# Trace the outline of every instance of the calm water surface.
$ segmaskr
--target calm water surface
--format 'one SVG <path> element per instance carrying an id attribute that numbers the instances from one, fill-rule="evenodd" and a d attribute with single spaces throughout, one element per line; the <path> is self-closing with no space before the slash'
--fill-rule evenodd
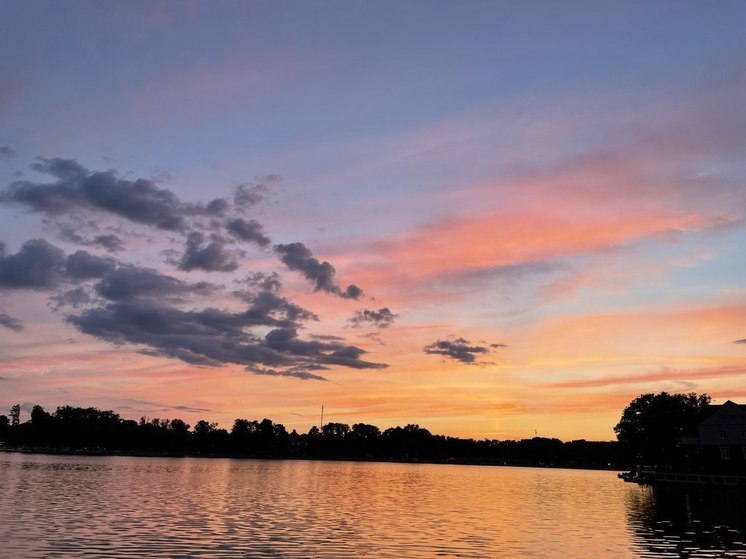
<path id="1" fill-rule="evenodd" d="M 67 457 L 0 453 L 0 558 L 107 558 L 360 557 L 407 558 L 441 557 L 552 558 L 725 557 L 746 558 L 745 534 L 746 510 L 743 495 L 726 492 L 655 491 L 619 481 L 613 472 L 467 466 L 306 461 L 281 461 L 107 457 Z"/>

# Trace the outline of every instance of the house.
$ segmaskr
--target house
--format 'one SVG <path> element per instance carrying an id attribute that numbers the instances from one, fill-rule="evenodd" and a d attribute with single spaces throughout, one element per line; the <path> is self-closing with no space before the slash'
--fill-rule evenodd
<path id="1" fill-rule="evenodd" d="M 698 425 L 698 439 L 697 444 L 700 463 L 708 468 L 735 473 L 741 472 L 746 474 L 746 405 L 736 403 L 729 400 L 721 405 L 710 405 L 711 414 Z"/>
<path id="2" fill-rule="evenodd" d="M 679 441 L 678 449 L 679 453 L 666 467 L 637 466 L 636 470 L 618 475 L 625 481 L 644 484 L 718 485 L 746 487 L 746 405 L 736 403 L 729 400 L 721 405 L 708 405 L 708 416 L 697 425 L 697 434 L 683 437 Z"/>

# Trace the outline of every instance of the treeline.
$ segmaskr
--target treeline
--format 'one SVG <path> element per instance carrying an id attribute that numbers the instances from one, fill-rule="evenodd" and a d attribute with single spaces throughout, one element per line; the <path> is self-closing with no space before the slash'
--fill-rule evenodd
<path id="1" fill-rule="evenodd" d="M 111 411 L 67 406 L 58 407 L 54 413 L 49 413 L 40 406 L 33 406 L 30 421 L 19 422 L 20 406 L 13 406 L 10 418 L 0 414 L 0 440 L 6 448 L 70 452 L 157 455 L 226 456 L 231 457 L 351 459 L 409 461 L 621 469 L 629 467 L 632 459 L 626 446 L 618 442 L 591 442 L 583 440 L 569 442 L 539 437 L 517 441 L 477 440 L 435 435 L 417 425 L 409 425 L 381 430 L 373 425 L 358 423 L 351 426 L 341 423 L 327 423 L 320 428 L 313 426 L 308 433 L 287 432 L 284 426 L 267 419 L 260 420 L 236 419 L 230 431 L 204 420 L 198 421 L 193 427 L 179 419 L 152 419 L 128 420 Z"/>

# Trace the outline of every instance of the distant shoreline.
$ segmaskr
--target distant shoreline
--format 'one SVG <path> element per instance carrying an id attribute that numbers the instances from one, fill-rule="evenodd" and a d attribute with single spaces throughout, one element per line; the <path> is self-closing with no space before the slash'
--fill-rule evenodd
<path id="1" fill-rule="evenodd" d="M 275 459 L 341 460 L 373 462 L 524 466 L 622 471 L 631 467 L 631 455 L 627 446 L 618 442 L 576 440 L 567 442 L 543 437 L 506 441 L 465 439 L 435 434 L 416 424 L 381 429 L 374 425 L 356 423 L 352 425 L 331 422 L 310 429 L 308 433 L 288 432 L 283 425 L 266 418 L 260 421 L 237 418 L 229 431 L 202 419 L 192 427 L 181 419 L 141 418 L 139 422 L 123 419 L 114 411 L 59 405 L 53 414 L 35 404 L 28 421 L 19 423 L 20 405 L 12 407 L 10 418 L 0 415 L 0 448 L 8 451 L 56 455 L 172 457 L 270 458 Z"/>
<path id="2" fill-rule="evenodd" d="M 131 452 L 95 450 L 32 448 L 6 448 L 0 447 L 0 453 L 27 454 L 57 456 L 114 457 L 159 458 L 192 458 L 246 460 L 297 461 L 365 462 L 374 463 L 457 465 L 503 467 L 520 467 L 550 469 L 577 470 L 587 470 L 617 472 L 626 471 L 617 467 L 597 467 L 577 465 L 570 466 L 535 463 L 501 463 L 485 461 L 443 460 L 415 460 L 354 457 L 285 456 L 280 457 L 272 456 L 250 456 L 239 454 L 199 454 L 193 453 Z"/>

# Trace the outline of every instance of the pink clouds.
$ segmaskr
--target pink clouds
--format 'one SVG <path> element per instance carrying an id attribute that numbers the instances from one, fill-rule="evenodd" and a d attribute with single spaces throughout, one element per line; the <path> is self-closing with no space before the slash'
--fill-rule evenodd
<path id="1" fill-rule="evenodd" d="M 658 383 L 665 381 L 699 380 L 704 379 L 739 377 L 746 374 L 746 365 L 740 365 L 726 367 L 689 370 L 665 369 L 656 372 L 632 374 L 628 375 L 561 381 L 545 385 L 551 388 L 595 388 L 615 385 L 632 384 L 639 385 L 643 384 Z"/>
<path id="2" fill-rule="evenodd" d="M 501 268 L 522 265 L 532 265 L 541 272 L 540 262 L 548 262 L 581 255 L 601 252 L 630 243 L 673 232 L 702 230 L 712 226 L 712 218 L 694 213 L 670 213 L 663 211 L 651 211 L 644 213 L 627 213 L 617 216 L 604 214 L 581 216 L 571 211 L 561 212 L 555 205 L 550 212 L 499 210 L 472 215 L 456 215 L 416 229 L 407 234 L 375 242 L 370 250 L 371 263 L 351 267 L 352 276 L 365 278 L 367 284 L 385 290 L 393 283 L 399 289 L 406 289 L 426 281 L 457 279 Z"/>

